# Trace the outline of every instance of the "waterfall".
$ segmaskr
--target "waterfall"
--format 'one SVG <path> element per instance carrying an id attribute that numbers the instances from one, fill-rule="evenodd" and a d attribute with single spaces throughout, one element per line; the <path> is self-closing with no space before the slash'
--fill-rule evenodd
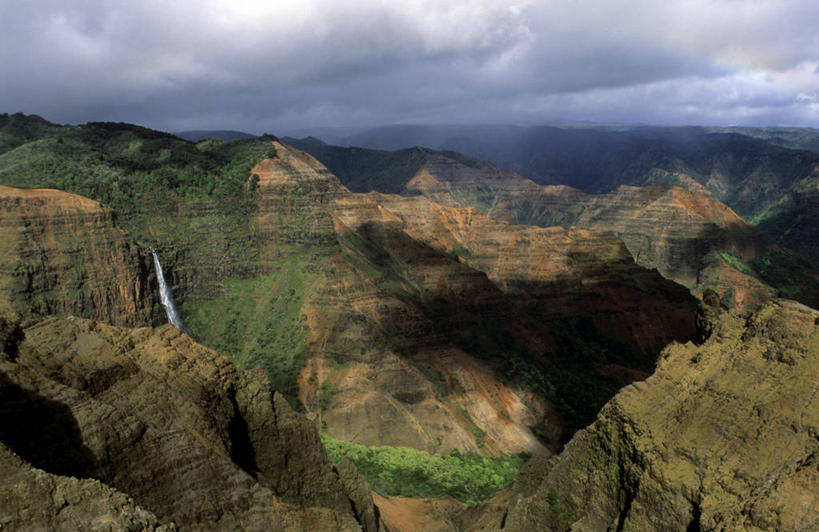
<path id="1" fill-rule="evenodd" d="M 183 330 L 183 326 L 182 321 L 175 306 L 172 294 L 170 289 L 166 283 L 161 265 L 155 250 L 151 248 L 160 291 L 160 298 L 168 319 L 168 322 L 181 331 Z"/>

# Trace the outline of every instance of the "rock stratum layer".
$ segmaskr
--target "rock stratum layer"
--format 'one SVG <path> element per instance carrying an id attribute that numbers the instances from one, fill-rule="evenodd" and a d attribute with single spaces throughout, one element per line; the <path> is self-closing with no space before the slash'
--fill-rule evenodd
<path id="1" fill-rule="evenodd" d="M 695 302 L 676 286 L 633 264 L 626 249 L 610 236 L 594 231 L 543 230 L 510 226 L 478 216 L 471 234 L 462 227 L 472 215 L 468 209 L 442 209 L 430 201 L 423 207 L 446 224 L 423 226 L 409 214 L 421 203 L 410 199 L 369 198 L 350 193 L 320 162 L 270 137 L 221 144 L 213 140 L 193 145 L 167 135 L 123 124 L 91 124 L 74 129 L 58 127 L 44 138 L 23 143 L 0 156 L 0 179 L 30 187 L 51 180 L 73 189 L 94 192 L 121 206 L 118 220 L 133 237 L 156 248 L 188 330 L 198 341 L 227 355 L 243 368 L 260 367 L 292 404 L 300 403 L 331 436 L 365 444 L 405 445 L 433 452 L 468 451 L 491 455 L 523 451 L 540 455 L 560 446 L 569 434 L 588 423 L 599 408 L 620 386 L 651 372 L 658 349 L 671 339 L 693 335 Z M 537 241 L 537 256 L 526 251 L 529 240 Z M 106 318 L 103 309 L 89 317 Z"/>
<path id="2" fill-rule="evenodd" d="M 493 217 L 519 223 L 572 226 L 612 231 L 622 239 L 638 263 L 657 270 L 664 276 L 692 289 L 698 295 L 709 288 L 717 291 L 727 303 L 736 309 L 752 309 L 773 297 L 787 295 L 813 306 L 819 305 L 819 276 L 808 264 L 782 249 L 759 230 L 749 225 L 732 210 L 712 197 L 680 188 L 661 185 L 643 187 L 622 186 L 608 194 L 590 195 L 565 187 L 542 187 L 524 194 L 501 192 L 491 212 Z"/>
<path id="3" fill-rule="evenodd" d="M 251 179 L 257 179 L 258 214 L 256 218 L 261 238 L 261 259 L 278 283 L 279 278 L 292 289 L 273 288 L 272 297 L 279 297 L 275 290 L 293 290 L 290 302 L 299 311 L 294 323 L 304 331 L 304 367 L 299 370 L 299 400 L 319 417 L 323 427 L 335 437 L 369 445 L 404 445 L 429 451 L 516 452 L 546 452 L 530 427 L 544 425 L 549 407 L 543 400 L 499 380 L 480 360 L 454 345 L 440 325 L 426 312 L 417 289 L 388 264 L 369 261 L 382 251 L 364 235 L 349 231 L 338 219 L 339 204 L 357 201 L 324 166 L 308 155 L 275 142 L 276 156 L 261 162 L 251 170 Z M 466 286 L 475 292 L 474 279 L 483 277 L 477 272 L 468 271 L 450 258 L 433 252 L 414 257 L 426 270 L 459 269 Z M 462 281 L 457 275 L 441 278 L 442 288 Z M 484 280 L 480 287 L 492 287 Z"/>
<path id="4" fill-rule="evenodd" d="M 628 386 L 604 407 L 594 424 L 577 434 L 556 460 L 530 464 L 519 480 L 516 498 L 506 519 L 505 530 L 682 530 L 815 530 L 819 525 L 819 402 L 816 395 L 819 378 L 819 312 L 792 301 L 778 300 L 768 303 L 746 320 L 725 313 L 704 345 L 674 344 L 664 351 L 656 373 L 643 382 Z"/>
<path id="5" fill-rule="evenodd" d="M 122 329 L 79 318 L 50 318 L 28 329 L 15 357 L 0 363 L 0 419 L 3 487 L 14 481 L 16 489 L 1 488 L 0 521 L 8 529 L 24 530 L 38 522 L 47 527 L 66 526 L 80 518 L 118 524 L 125 530 L 151 530 L 159 523 L 197 530 L 359 530 L 361 523 L 353 508 L 373 509 L 366 484 L 351 471 L 341 476 L 332 469 L 313 425 L 293 412 L 282 397 L 273 392 L 261 371 L 239 371 L 227 358 L 198 344 L 169 325 L 156 329 Z M 375 530 L 371 514 L 368 529 Z"/>
<path id="6" fill-rule="evenodd" d="M 291 304 L 300 308 L 299 326 L 305 330 L 304 351 L 305 367 L 299 373 L 299 397 L 334 437 L 366 444 L 405 445 L 431 451 L 459 450 L 485 453 L 544 452 L 531 427 L 554 443 L 578 420 L 565 419 L 525 382 L 544 364 L 562 364 L 558 350 L 567 347 L 554 339 L 552 329 L 564 330 L 585 323 L 601 338 L 613 338 L 629 347 L 635 359 L 618 362 L 644 369 L 653 366 L 653 357 L 669 340 L 693 337 L 694 302 L 672 284 L 637 266 L 618 240 L 602 233 L 517 227 L 497 222 L 467 208 L 447 208 L 424 199 L 350 194 L 317 160 L 275 141 L 276 157 L 260 162 L 250 173 L 260 205 L 256 219 L 262 239 L 261 256 L 275 278 L 292 285 Z M 504 374 L 501 367 L 509 358 L 518 358 L 522 367 Z M 571 371 L 577 378 L 584 372 L 598 375 L 594 362 Z M 301 257 L 299 267 L 288 266 L 294 256 Z M 421 224 L 424 215 L 441 223 Z"/>
<path id="7" fill-rule="evenodd" d="M 639 265 L 658 270 L 662 275 L 689 288 L 699 297 L 707 289 L 715 289 L 732 308 L 749 310 L 774 297 L 789 297 L 814 307 L 819 306 L 819 273 L 809 263 L 775 244 L 773 240 L 748 223 L 727 206 L 711 196 L 712 192 L 693 178 L 678 175 L 673 179 L 659 182 L 679 185 L 622 186 L 608 193 L 589 194 L 563 185 L 542 186 L 511 172 L 502 171 L 487 162 L 451 152 L 439 152 L 417 148 L 393 152 L 329 146 L 315 142 L 296 141 L 297 145 L 328 160 L 352 186 L 408 195 L 423 195 L 448 206 L 469 205 L 496 219 L 516 224 L 571 227 L 612 232 L 622 239 Z M 771 208 L 760 223 L 796 249 L 812 248 L 803 240 L 814 228 L 810 203 L 816 184 L 815 177 L 804 179 L 799 194 L 794 193 Z M 384 166 L 393 168 L 390 179 Z"/>
<path id="8" fill-rule="evenodd" d="M 149 325 L 153 322 L 155 298 L 150 259 L 128 234 L 117 225 L 111 210 L 90 199 L 56 190 L 44 189 L 26 190 L 0 186 L 0 301 L 0 312 L 30 321 L 50 314 L 79 315 L 125 326 Z"/>

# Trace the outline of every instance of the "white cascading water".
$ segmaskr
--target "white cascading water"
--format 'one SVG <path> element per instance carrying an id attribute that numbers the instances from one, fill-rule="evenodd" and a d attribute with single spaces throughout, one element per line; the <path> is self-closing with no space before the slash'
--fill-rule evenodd
<path id="1" fill-rule="evenodd" d="M 155 251 L 152 247 L 151 249 L 160 291 L 160 296 L 161 302 L 165 310 L 169 323 L 181 331 L 183 330 L 183 326 L 182 321 L 175 306 L 172 294 L 170 289 L 166 283 L 161 265 Z"/>

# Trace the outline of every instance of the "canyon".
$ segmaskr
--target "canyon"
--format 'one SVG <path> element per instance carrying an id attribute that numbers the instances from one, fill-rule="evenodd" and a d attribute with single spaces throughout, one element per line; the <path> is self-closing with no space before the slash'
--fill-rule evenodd
<path id="1" fill-rule="evenodd" d="M 0 457 L 4 487 L 0 489 L 0 524 L 11 529 L 76 527 L 92 521 L 125 530 L 246 529 L 317 530 L 490 529 L 805 528 L 816 526 L 816 406 L 817 312 L 782 295 L 813 305 L 818 277 L 806 261 L 766 236 L 710 194 L 671 186 L 623 186 L 601 195 L 563 186 L 544 186 L 465 155 L 421 149 L 385 153 L 307 142 L 331 153 L 327 164 L 273 136 L 194 143 L 127 124 L 55 125 L 29 116 L 0 119 L 0 225 L 3 268 L 0 275 Z M 438 457 L 526 458 L 515 484 L 487 500 L 419 499 L 374 492 L 349 459 L 331 462 L 320 438 L 399 453 L 407 447 Z M 167 325 L 155 258 L 176 301 L 186 331 Z"/>
<path id="2" fill-rule="evenodd" d="M 293 144 L 325 159 L 354 191 L 376 186 L 376 190 L 408 196 L 423 195 L 441 204 L 472 206 L 493 218 L 515 224 L 572 227 L 613 232 L 622 240 L 639 265 L 659 271 L 665 277 L 686 286 L 699 298 L 706 289 L 716 290 L 733 308 L 748 311 L 772 297 L 791 297 L 811 306 L 819 306 L 819 274 L 809 260 L 813 251 L 803 256 L 779 245 L 759 229 L 750 225 L 733 210 L 718 200 L 694 179 L 678 185 L 652 184 L 645 186 L 622 185 L 609 192 L 592 194 L 564 185 L 539 185 L 514 173 L 500 170 L 488 162 L 456 153 L 415 148 L 393 152 L 329 146 L 314 139 L 294 140 Z M 804 236 L 813 226 L 806 218 L 804 223 L 794 223 L 790 231 Z"/>

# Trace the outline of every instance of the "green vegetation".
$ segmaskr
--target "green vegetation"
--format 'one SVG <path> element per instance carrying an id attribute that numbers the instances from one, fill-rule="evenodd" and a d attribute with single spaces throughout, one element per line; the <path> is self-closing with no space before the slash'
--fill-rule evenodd
<path id="1" fill-rule="evenodd" d="M 556 529 L 567 529 L 571 524 L 573 517 L 573 512 L 561 500 L 557 490 L 551 489 L 547 492 L 546 501 L 548 505 L 548 510 L 552 517 L 558 525 Z"/>
<path id="2" fill-rule="evenodd" d="M 791 194 L 753 219 L 752 223 L 765 232 L 776 237 L 779 244 L 793 250 L 812 263 L 819 261 L 819 248 L 816 244 L 819 227 L 819 193 L 815 179 L 807 179 L 799 182 Z"/>
<path id="3" fill-rule="evenodd" d="M 720 252 L 720 258 L 725 262 L 738 271 L 742 273 L 747 275 L 756 276 L 756 272 L 746 263 L 739 258 L 732 254 L 727 252 Z"/>
<path id="4" fill-rule="evenodd" d="M 451 193 L 456 200 L 463 205 L 467 205 L 475 207 L 478 211 L 484 214 L 489 214 L 497 199 L 497 192 L 490 188 L 483 186 L 475 186 L 468 188 L 457 188 L 452 190 Z"/>
<path id="5" fill-rule="evenodd" d="M 771 251 L 756 258 L 752 263 L 752 267 L 765 282 L 779 289 L 785 297 L 800 299 L 807 293 L 819 293 L 819 281 L 810 275 L 813 268 L 798 256 L 789 250 L 780 249 Z"/>
<path id="6" fill-rule="evenodd" d="M 309 286 L 316 281 L 317 274 L 304 271 L 298 256 L 290 256 L 278 262 L 275 273 L 262 277 L 246 279 L 232 279 L 225 282 L 223 292 L 215 297 L 187 300 L 182 308 L 187 320 L 186 324 L 192 333 L 205 344 L 232 357 L 238 366 L 246 368 L 262 367 L 269 376 L 273 388 L 285 395 L 294 404 L 298 404 L 298 376 L 303 364 L 309 330 L 302 311 Z"/>
<path id="7" fill-rule="evenodd" d="M 521 456 L 505 456 L 494 458 L 486 458 L 471 454 L 462 454 L 454 451 L 448 455 L 434 455 L 410 448 L 382 446 L 370 447 L 334 439 L 322 434 L 322 440 L 333 463 L 337 463 L 345 456 L 351 460 L 358 470 L 367 480 L 372 488 L 388 495 L 411 497 L 451 497 L 469 504 L 476 504 L 487 500 L 496 493 L 511 486 L 523 461 Z"/>
<path id="8" fill-rule="evenodd" d="M 400 193 L 404 187 L 420 169 L 429 154 L 429 150 L 415 148 L 396 151 L 387 151 L 358 148 L 345 148 L 327 145 L 314 140 L 306 140 L 286 139 L 290 145 L 308 152 L 319 160 L 333 172 L 345 185 L 350 191 L 365 193 L 373 190 L 388 193 Z"/>
<path id="9" fill-rule="evenodd" d="M 242 194 L 252 164 L 275 153 L 269 141 L 261 138 L 230 142 L 208 140 L 196 145 L 170 135 L 125 124 L 92 123 L 84 126 L 49 129 L 47 136 L 10 149 L 0 156 L 0 182 L 11 186 L 56 188 L 95 199 L 125 212 L 150 201 L 151 197 L 161 198 L 194 196 L 226 197 Z M 15 143 L 7 141 L 7 148 Z"/>
<path id="10" fill-rule="evenodd" d="M 63 128 L 60 126 L 53 124 L 36 115 L 25 115 L 21 113 L 17 113 L 12 115 L 6 114 L 0 114 L 0 153 L 3 153 L 29 141 L 51 135 L 58 134 Z"/>
<path id="11" fill-rule="evenodd" d="M 189 332 L 199 341 L 232 357 L 240 367 L 264 367 L 275 387 L 296 404 L 297 379 L 306 345 L 307 329 L 301 310 L 307 285 L 315 274 L 307 273 L 307 265 L 318 271 L 305 255 L 298 259 L 299 250 L 270 265 L 269 275 L 259 276 L 259 235 L 255 220 L 257 207 L 252 180 L 248 191 L 245 186 L 253 164 L 276 154 L 268 136 L 228 142 L 210 138 L 195 144 L 164 133 L 127 124 L 91 123 L 81 126 L 59 126 L 34 116 L 0 114 L 0 183 L 25 188 L 45 187 L 56 188 L 92 198 L 115 208 L 120 224 L 143 245 L 156 247 Z M 76 272 L 77 290 L 83 289 L 81 272 Z"/>

